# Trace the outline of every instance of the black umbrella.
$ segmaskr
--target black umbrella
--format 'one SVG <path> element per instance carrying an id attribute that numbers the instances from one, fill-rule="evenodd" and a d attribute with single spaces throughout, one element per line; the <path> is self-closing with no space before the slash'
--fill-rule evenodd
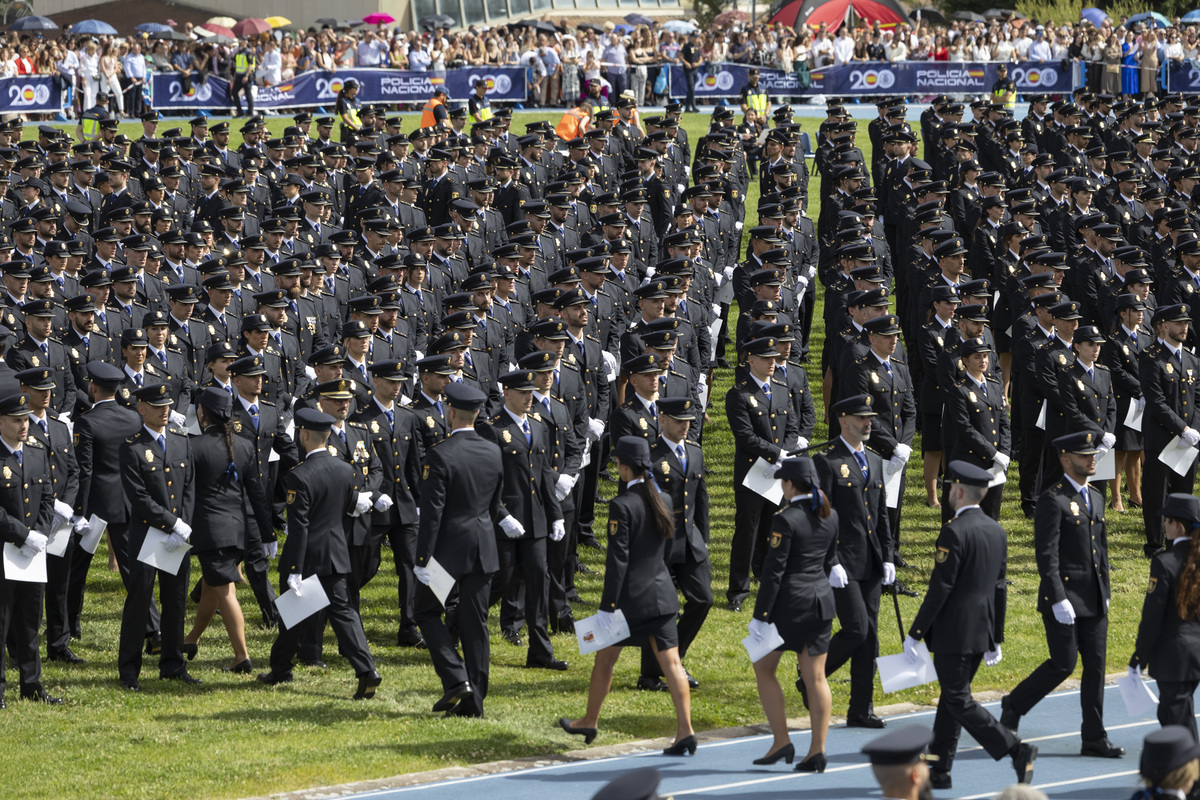
<path id="1" fill-rule="evenodd" d="M 983 16 L 988 19 L 1006 19 L 1013 16 L 1015 13 L 1012 9 L 990 8 L 983 13 Z"/>
<path id="2" fill-rule="evenodd" d="M 624 17 L 625 22 L 632 25 L 644 25 L 648 26 L 653 25 L 654 21 L 653 19 L 645 15 L 636 13 L 631 13 Z"/>
<path id="3" fill-rule="evenodd" d="M 453 18 L 444 14 L 432 14 L 424 16 L 420 19 L 418 25 L 424 30 L 431 31 L 438 27 L 448 28 L 455 27 L 457 24 Z"/>
<path id="4" fill-rule="evenodd" d="M 977 22 L 978 21 L 984 21 L 984 17 L 976 12 L 968 11 L 958 11 L 951 14 L 951 18 L 958 20 Z"/>
<path id="5" fill-rule="evenodd" d="M 181 41 L 191 41 L 190 37 L 180 31 L 172 29 L 168 31 L 153 33 L 148 34 L 148 38 L 158 40 Z M 200 41 L 209 41 L 216 40 L 219 35 L 215 34 L 212 36 Z M 220 36 L 221 39 L 228 39 L 228 37 Z"/>
<path id="6" fill-rule="evenodd" d="M 518 28 L 524 27 L 534 29 L 532 30 L 554 34 L 558 30 L 551 22 L 540 20 L 526 20 L 521 20 L 516 23 L 511 24 L 511 27 Z"/>
<path id="7" fill-rule="evenodd" d="M 909 17 L 914 20 L 918 20 L 918 14 L 922 21 L 926 21 L 935 24 L 946 24 L 947 20 L 941 11 L 928 7 L 923 7 L 910 12 Z"/>
<path id="8" fill-rule="evenodd" d="M 358 25 L 362 24 L 360 20 L 356 20 L 329 18 L 321 18 L 314 21 L 321 26 L 327 26 L 332 29 L 336 30 L 343 29 L 349 29 Z"/>
<path id="9" fill-rule="evenodd" d="M 584 22 L 577 25 L 577 29 L 582 30 L 588 30 L 597 33 L 603 33 L 604 30 L 603 26 L 595 23 L 588 22 Z"/>

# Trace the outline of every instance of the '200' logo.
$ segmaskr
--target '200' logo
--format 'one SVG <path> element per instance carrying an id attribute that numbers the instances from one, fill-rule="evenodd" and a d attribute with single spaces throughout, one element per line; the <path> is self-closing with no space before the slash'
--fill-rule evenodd
<path id="1" fill-rule="evenodd" d="M 50 99 L 50 87 L 44 84 L 17 84 L 8 86 L 9 102 L 10 107 L 29 107 L 46 105 Z"/>
<path id="2" fill-rule="evenodd" d="M 1041 86 L 1055 86 L 1058 81 L 1058 72 L 1052 68 L 1017 67 L 1013 71 L 1011 78 L 1018 87 L 1025 87 L 1029 88 Z"/>
<path id="3" fill-rule="evenodd" d="M 850 73 L 849 79 L 851 91 L 858 91 L 867 92 L 875 90 L 886 90 L 895 85 L 895 73 L 889 70 L 880 70 L 870 69 L 868 70 L 855 70 Z"/>
<path id="4" fill-rule="evenodd" d="M 482 75 L 476 74 L 472 74 L 467 77 L 466 85 L 470 87 L 474 86 L 475 81 L 481 79 L 486 83 L 487 93 L 495 92 L 501 94 L 508 94 L 512 89 L 512 81 L 509 75 L 502 74 L 498 75 L 486 74 Z"/>

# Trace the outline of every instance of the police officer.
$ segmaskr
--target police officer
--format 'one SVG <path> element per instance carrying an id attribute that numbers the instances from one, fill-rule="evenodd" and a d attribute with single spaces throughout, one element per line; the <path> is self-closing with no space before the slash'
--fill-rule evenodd
<path id="1" fill-rule="evenodd" d="M 991 348 L 983 338 L 978 337 L 962 341 L 960 348 L 965 376 L 947 391 L 942 433 L 943 441 L 949 443 L 946 454 L 947 459 L 970 463 L 979 468 L 1004 472 L 1011 461 L 1011 432 L 1006 404 L 1000 383 L 988 373 Z M 989 490 L 982 504 L 983 510 L 993 519 L 999 518 L 1003 487 L 1002 482 Z M 949 485 L 943 482 L 942 511 L 943 523 L 953 515 L 953 510 L 947 503 Z"/>
<path id="2" fill-rule="evenodd" d="M 312 627 L 324 628 L 324 619 L 328 618 L 343 654 L 359 677 L 354 699 L 371 699 L 381 682 L 367 642 L 359 614 L 351 604 L 347 586 L 351 562 L 345 527 L 346 516 L 362 516 L 371 507 L 370 496 L 355 489 L 354 468 L 325 447 L 335 425 L 335 418 L 316 409 L 304 408 L 296 413 L 300 449 L 305 453 L 303 461 L 285 476 L 288 512 L 288 535 L 280 560 L 281 592 L 286 587 L 302 597 L 304 578 L 316 576 L 330 603 L 323 618 L 310 617 L 290 629 L 283 623 L 271 651 L 270 671 L 259 675 L 258 680 L 269 685 L 292 682 L 293 659 Z"/>
<path id="3" fill-rule="evenodd" d="M 416 621 L 426 641 L 444 693 L 431 710 L 456 716 L 483 717 L 483 702 L 488 690 L 488 665 L 490 650 L 487 628 L 487 612 L 491 580 L 500 567 L 495 528 L 497 522 L 505 534 L 519 531 L 519 523 L 503 512 L 503 462 L 499 447 L 475 433 L 475 420 L 488 399 L 481 391 L 460 382 L 447 386 L 449 437 L 429 451 L 424 469 L 415 573 L 418 580 Z M 463 656 L 459 657 L 442 617 L 442 604 L 429 585 L 432 560 L 455 579 L 459 594 L 457 631 L 462 640 Z"/>
<path id="4" fill-rule="evenodd" d="M 955 512 L 952 520 L 943 525 L 936 544 L 935 565 L 923 603 L 911 626 L 903 650 L 910 663 L 919 663 L 918 641 L 925 638 L 933 655 L 940 691 L 931 752 L 939 758 L 930 778 L 934 789 L 952 789 L 950 773 L 962 727 L 996 760 L 1010 754 L 1019 783 L 1031 783 L 1038 747 L 1023 742 L 972 698 L 970 684 L 982 661 L 993 667 L 1002 657 L 1006 603 L 1007 533 L 979 507 L 992 477 L 986 469 L 961 461 L 951 461 L 947 468 L 948 500 Z"/>
<path id="5" fill-rule="evenodd" d="M 933 737 L 932 731 L 922 726 L 911 725 L 873 739 L 861 748 L 861 752 L 868 757 L 873 773 L 881 788 L 883 797 L 895 800 L 918 800 L 929 797 L 931 793 L 930 770 L 924 754 Z"/>
<path id="6" fill-rule="evenodd" d="M 1094 475 L 1099 436 L 1091 431 L 1080 431 L 1056 438 L 1052 444 L 1059 451 L 1064 477 L 1039 497 L 1034 527 L 1034 544 L 1041 580 L 1038 593 L 1038 609 L 1043 617 L 1050 657 L 1002 700 L 1001 724 L 1016 732 L 1020 718 L 1073 673 L 1077 659 L 1084 661 L 1080 697 L 1083 715 L 1081 755 L 1108 758 L 1119 758 L 1125 751 L 1109 742 L 1103 724 L 1105 660 L 1110 592 L 1107 537 L 1103 495 L 1089 484 L 1089 476 Z"/>

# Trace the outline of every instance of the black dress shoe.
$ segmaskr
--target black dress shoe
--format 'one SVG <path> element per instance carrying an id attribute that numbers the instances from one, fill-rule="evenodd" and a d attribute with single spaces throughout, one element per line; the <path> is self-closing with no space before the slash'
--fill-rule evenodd
<path id="1" fill-rule="evenodd" d="M 29 687 L 22 687 L 20 694 L 22 700 L 30 700 L 51 705 L 63 704 L 63 699 L 49 695 L 40 684 L 36 684 Z"/>
<path id="2" fill-rule="evenodd" d="M 327 669 L 327 663 L 320 659 L 315 659 L 311 660 L 301 660 L 299 663 L 303 666 L 316 669 Z"/>
<path id="3" fill-rule="evenodd" d="M 571 721 L 565 718 L 559 718 L 558 722 L 561 728 L 570 734 L 584 737 L 585 744 L 591 744 L 598 734 L 597 728 L 577 728 L 570 725 Z"/>
<path id="4" fill-rule="evenodd" d="M 930 770 L 930 782 L 933 789 L 948 789 L 952 788 L 952 781 L 949 771 L 934 771 Z"/>
<path id="5" fill-rule="evenodd" d="M 446 712 L 444 716 L 448 718 L 450 717 L 471 718 L 480 719 L 484 717 L 483 712 L 469 707 L 465 704 L 460 704 Z"/>
<path id="6" fill-rule="evenodd" d="M 735 600 L 729 600 L 727 605 L 727 609 L 732 612 L 737 613 L 742 611 L 742 605 L 743 605 L 741 600 L 733 599 Z"/>
<path id="7" fill-rule="evenodd" d="M 523 642 L 518 632 L 505 629 L 502 629 L 501 634 L 503 639 L 510 644 L 517 647 L 522 646 Z"/>
<path id="8" fill-rule="evenodd" d="M 827 766 L 827 758 L 825 753 L 818 753 L 797 764 L 794 769 L 795 772 L 804 772 L 823 773 Z"/>
<path id="9" fill-rule="evenodd" d="M 690 689 L 698 689 L 701 683 L 689 672 L 685 669 L 684 671 L 686 680 Z"/>
<path id="10" fill-rule="evenodd" d="M 1025 743 L 1019 743 L 1015 748 L 1012 754 L 1013 766 L 1017 776 L 1017 782 L 1027 784 L 1032 783 L 1035 763 L 1038 753 L 1037 746 Z"/>
<path id="11" fill-rule="evenodd" d="M 569 614 L 559 618 L 557 622 L 552 627 L 552 632 L 567 634 L 574 634 L 576 631 L 574 618 Z"/>
<path id="12" fill-rule="evenodd" d="M 590 568 L 586 564 L 577 561 L 575 565 L 575 574 L 596 574 L 596 571 Z"/>
<path id="13" fill-rule="evenodd" d="M 60 662 L 74 664 L 87 664 L 86 660 L 73 653 L 69 648 L 68 648 L 47 653 L 47 660 L 54 662 Z"/>
<path id="14" fill-rule="evenodd" d="M 857 728 L 880 729 L 886 726 L 885 721 L 872 713 L 864 715 L 848 715 L 846 721 L 846 726 L 850 728 Z"/>
<path id="15" fill-rule="evenodd" d="M 915 568 L 910 563 L 906 561 L 902 555 L 897 552 L 893 554 L 893 564 L 898 569 L 904 568 L 911 569 Z"/>
<path id="16" fill-rule="evenodd" d="M 248 658 L 230 667 L 223 668 L 223 671 L 237 674 L 251 674 L 253 670 L 252 660 Z"/>
<path id="17" fill-rule="evenodd" d="M 787 764 L 791 764 L 794 759 L 794 745 L 790 743 L 770 753 L 769 755 L 753 760 L 753 765 L 772 765 L 783 759 Z"/>
<path id="18" fill-rule="evenodd" d="M 425 639 L 418 631 L 399 631 L 397 638 L 397 646 L 402 647 L 409 647 L 419 649 L 425 649 L 427 646 Z"/>
<path id="19" fill-rule="evenodd" d="M 692 734 L 677 741 L 671 746 L 663 750 L 663 755 L 676 756 L 681 756 L 685 754 L 695 755 L 697 748 L 697 741 L 695 735 Z"/>
<path id="20" fill-rule="evenodd" d="M 669 687 L 665 681 L 658 677 L 651 677 L 643 676 L 638 678 L 636 685 L 637 689 L 643 691 L 652 691 L 665 692 L 669 691 Z"/>
<path id="21" fill-rule="evenodd" d="M 473 695 L 473 690 L 468 682 L 464 682 L 446 691 L 443 695 L 432 707 L 433 712 L 438 713 L 452 709 L 463 699 Z"/>
<path id="22" fill-rule="evenodd" d="M 1125 753 L 1124 748 L 1115 745 L 1105 737 L 1095 740 L 1082 742 L 1081 755 L 1102 758 L 1121 758 Z"/>
<path id="23" fill-rule="evenodd" d="M 260 674 L 256 677 L 258 681 L 267 685 L 272 686 L 284 683 L 288 683 L 293 681 L 293 674 L 291 671 L 280 673 L 273 670 Z"/>
<path id="24" fill-rule="evenodd" d="M 160 635 L 149 635 L 145 637 L 146 641 L 145 653 L 149 655 L 155 655 L 160 653 L 162 644 Z"/>
<path id="25" fill-rule="evenodd" d="M 131 692 L 140 692 L 141 688 L 139 682 L 135 679 L 127 680 L 123 678 L 120 682 L 122 688 Z"/>
<path id="26" fill-rule="evenodd" d="M 546 669 L 556 671 L 566 671 L 568 668 L 568 663 L 552 656 L 535 658 L 531 657 L 527 658 L 526 668 L 531 668 Z"/>
<path id="27" fill-rule="evenodd" d="M 353 697 L 354 700 L 361 700 L 373 698 L 376 692 L 376 688 L 381 684 L 381 678 L 375 670 L 371 670 L 358 676 L 358 685 L 357 690 Z"/>
<path id="28" fill-rule="evenodd" d="M 160 675 L 160 679 L 167 680 L 178 680 L 189 685 L 199 685 L 204 682 L 200 679 L 192 676 L 185 670 L 180 672 L 168 675 Z"/>
<path id="29" fill-rule="evenodd" d="M 888 587 L 884 587 L 885 593 L 914 598 L 920 597 L 919 593 L 906 587 L 901 581 L 897 580 Z"/>
<path id="30" fill-rule="evenodd" d="M 1015 734 L 1017 733 L 1021 716 L 1011 706 L 1010 696 L 1006 695 L 1001 700 L 1001 708 L 1000 723 L 1006 728 Z"/>
<path id="31" fill-rule="evenodd" d="M 193 661 L 198 652 L 198 643 L 188 643 L 186 642 L 182 644 L 181 653 L 185 655 L 188 661 Z"/>
<path id="32" fill-rule="evenodd" d="M 600 551 L 604 551 L 605 549 L 604 545 L 595 538 L 588 538 L 580 539 L 578 544 L 581 546 Z"/>

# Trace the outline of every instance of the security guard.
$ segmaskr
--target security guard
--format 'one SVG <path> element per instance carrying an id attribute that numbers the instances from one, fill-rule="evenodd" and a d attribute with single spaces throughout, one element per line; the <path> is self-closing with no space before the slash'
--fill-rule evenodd
<path id="1" fill-rule="evenodd" d="M 280 561 L 281 591 L 286 587 L 301 597 L 303 578 L 316 576 L 330 602 L 322 618 L 310 617 L 291 629 L 280 623 L 280 632 L 271 650 L 270 671 L 259 675 L 258 680 L 269 685 L 292 682 L 293 659 L 310 629 L 319 626 L 323 631 L 326 616 L 334 631 L 341 651 L 357 674 L 358 684 L 354 699 L 371 699 L 381 682 L 368 646 L 359 615 L 351 604 L 347 586 L 351 560 L 344 526 L 346 517 L 361 517 L 371 506 L 370 497 L 356 490 L 352 466 L 336 456 L 326 445 L 335 424 L 333 416 L 305 407 L 296 413 L 299 444 L 305 454 L 303 462 L 285 476 L 288 511 L 288 534 Z"/>
<path id="2" fill-rule="evenodd" d="M 1200 650 L 1200 622 L 1196 612 L 1195 585 L 1182 596 L 1181 578 L 1185 570 L 1195 571 L 1199 549 L 1194 542 L 1200 531 L 1200 498 L 1188 494 L 1171 493 L 1161 507 L 1164 534 L 1171 544 L 1152 558 L 1149 578 L 1136 640 L 1135 650 L 1129 664 L 1130 673 L 1138 677 L 1148 665 L 1150 675 L 1157 681 L 1159 691 L 1158 718 L 1162 725 L 1182 725 L 1191 732 L 1193 743 L 1198 740 L 1193 696 L 1200 682 L 1200 669 L 1197 665 L 1196 653 Z M 1185 613 L 1179 612 L 1182 601 Z"/>
<path id="3" fill-rule="evenodd" d="M 454 383 L 447 387 L 449 438 L 429 451 L 424 469 L 415 573 L 418 580 L 416 621 L 425 638 L 444 693 L 431 710 L 456 716 L 481 717 L 488 686 L 489 639 L 487 629 L 487 612 L 491 580 L 500 567 L 495 528 L 497 522 L 505 533 L 518 531 L 519 522 L 503 513 L 503 459 L 499 448 L 475 432 L 476 419 L 487 400 L 486 394 L 466 384 Z M 431 583 L 430 562 L 435 561 L 456 580 L 459 595 L 457 631 L 462 640 L 463 654 L 460 658 L 442 617 L 442 604 L 427 584 Z"/>
<path id="4" fill-rule="evenodd" d="M 0 491 L 0 538 L 20 548 L 23 556 L 30 558 L 47 549 L 48 534 L 55 512 L 50 456 L 38 439 L 30 435 L 30 406 L 28 394 L 17 394 L 0 399 Z M 13 660 L 19 667 L 22 697 L 52 704 L 62 703 L 61 699 L 48 695 L 42 687 L 39 636 L 44 585 L 7 579 L 0 565 L 0 634 L 11 649 Z M 5 668 L 0 663 L 0 708 L 3 703 Z"/>
<path id="5" fill-rule="evenodd" d="M 864 445 L 872 430 L 876 413 L 871 395 L 853 395 L 831 405 L 831 413 L 838 419 L 842 435 L 813 457 L 822 488 L 839 517 L 838 564 L 832 568 L 828 580 L 833 589 L 840 631 L 831 638 L 824 671 L 827 677 L 850 661 L 851 685 L 847 721 L 848 727 L 883 728 L 885 722 L 873 713 L 874 658 L 878 650 L 878 609 L 882 587 L 895 582 L 894 539 L 887 516 L 882 458 Z"/>
<path id="6" fill-rule="evenodd" d="M 985 515 L 979 505 L 993 476 L 985 469 L 962 461 L 950 461 L 945 478 L 952 485 L 947 497 L 956 512 L 952 520 L 942 526 L 936 545 L 935 564 L 926 595 L 905 639 L 904 652 L 912 664 L 920 661 L 916 643 L 925 638 L 934 660 L 940 691 L 931 752 L 939 758 L 930 775 L 933 789 L 952 789 L 950 773 L 962 727 L 996 760 L 1010 754 L 1019 783 L 1031 783 L 1038 747 L 1023 742 L 972 698 L 970 684 L 982 660 L 992 667 L 1001 660 L 1006 606 L 1007 535 L 1001 525 Z"/>
<path id="7" fill-rule="evenodd" d="M 247 112 L 250 116 L 254 116 L 254 78 L 257 68 L 257 58 L 256 51 L 239 39 L 239 46 L 233 56 L 233 78 L 230 88 L 230 96 L 236 107 L 236 116 L 242 116 L 242 94 L 246 99 Z"/>
<path id="8" fill-rule="evenodd" d="M 195 495 L 194 466 L 187 431 L 168 424 L 172 403 L 169 387 L 163 383 L 150 384 L 135 391 L 142 428 L 126 440 L 120 451 L 121 482 L 129 504 L 127 595 L 122 615 L 118 667 L 122 688 L 140 692 L 139 676 L 142 664 L 142 644 L 149 619 L 156 573 L 160 588 L 162 645 L 159 662 L 160 679 L 179 679 L 188 684 L 202 683 L 187 672 L 182 651 L 190 562 L 186 557 L 176 574 L 147 565 L 136 558 L 151 527 L 168 534 L 168 550 L 183 548 L 191 532 L 190 522 Z"/>

